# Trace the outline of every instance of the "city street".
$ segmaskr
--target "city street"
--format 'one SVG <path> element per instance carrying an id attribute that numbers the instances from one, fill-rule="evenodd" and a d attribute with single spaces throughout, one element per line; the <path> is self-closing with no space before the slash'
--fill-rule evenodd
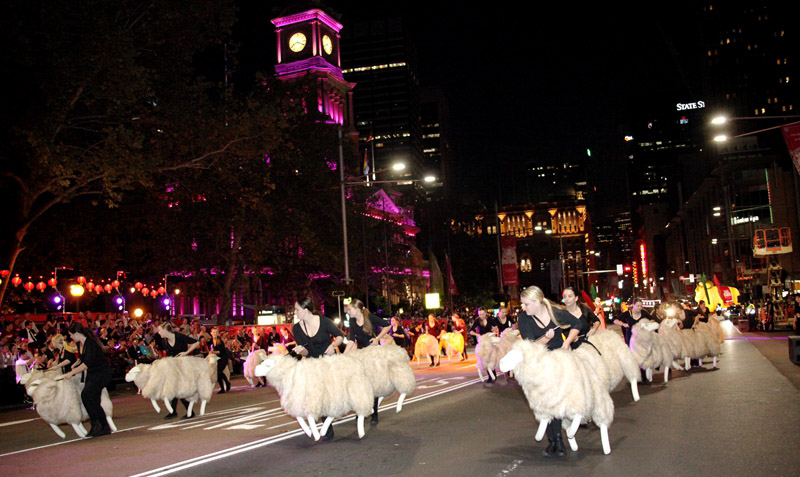
<path id="1" fill-rule="evenodd" d="M 299 431 L 297 423 L 282 412 L 273 388 L 251 389 L 242 378 L 234 379 L 233 393 L 214 396 L 202 418 L 167 421 L 155 413 L 149 402 L 125 388 L 112 394 L 118 433 L 95 439 L 77 439 L 72 429 L 62 425 L 68 439 L 62 440 L 31 410 L 9 410 L 0 415 L 0 474 L 5 475 L 54 475 L 74 473 L 103 476 L 210 475 L 481 475 L 530 475 L 541 472 L 550 475 L 796 475 L 800 462 L 795 443 L 800 439 L 799 368 L 788 361 L 786 333 L 740 333 L 732 326 L 726 326 L 727 338 L 716 371 L 708 361 L 701 369 L 673 372 L 667 385 L 657 372 L 651 385 L 640 385 L 641 401 L 633 403 L 628 386 L 622 386 L 612 394 L 615 404 L 615 421 L 609 430 L 612 454 L 603 456 L 599 431 L 593 425 L 578 431 L 579 450 L 561 458 L 540 456 L 546 442 L 534 442 L 536 424 L 517 382 L 500 376 L 494 385 L 478 383 L 474 362 L 443 362 L 438 368 L 414 364 L 418 384 L 417 391 L 407 398 L 401 414 L 394 413 L 394 397 L 383 403 L 378 426 L 368 426 L 366 436 L 359 441 L 353 417 L 336 421 L 334 441 L 315 443 Z M 791 366 L 775 367 L 780 359 Z"/>

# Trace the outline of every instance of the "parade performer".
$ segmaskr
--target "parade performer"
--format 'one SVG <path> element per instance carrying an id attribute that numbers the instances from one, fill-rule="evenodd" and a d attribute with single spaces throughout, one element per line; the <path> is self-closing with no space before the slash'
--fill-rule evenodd
<path id="1" fill-rule="evenodd" d="M 347 346 L 347 351 L 353 347 L 363 348 L 373 344 L 379 344 L 381 339 L 389 332 L 389 321 L 371 314 L 361 301 L 357 299 L 352 299 L 350 303 L 344 306 L 346 313 L 350 316 L 349 323 L 349 342 Z M 383 327 L 376 337 L 376 327 Z"/>
<path id="2" fill-rule="evenodd" d="M 199 342 L 188 336 L 175 331 L 171 323 L 164 323 L 157 328 L 157 332 L 161 339 L 161 347 L 166 353 L 167 357 L 184 356 L 189 355 L 199 347 Z M 177 405 L 178 399 L 176 398 L 171 401 L 172 412 L 166 415 L 164 419 L 170 419 L 177 416 Z M 189 402 L 182 398 L 181 401 L 188 412 L 189 406 Z M 187 414 L 184 419 L 192 417 Z"/>
<path id="3" fill-rule="evenodd" d="M 111 430 L 105 412 L 101 406 L 101 395 L 104 388 L 110 383 L 112 376 L 112 369 L 99 341 L 91 331 L 78 322 L 73 322 L 68 329 L 73 341 L 80 344 L 81 348 L 80 356 L 81 364 L 61 376 L 65 380 L 86 370 L 85 386 L 81 392 L 81 400 L 91 421 L 91 427 L 86 436 L 97 437 L 110 434 Z"/>
<path id="4" fill-rule="evenodd" d="M 595 333 L 600 327 L 600 319 L 585 305 L 579 302 L 578 294 L 573 287 L 566 287 L 562 293 L 562 298 L 566 308 L 563 310 L 557 308 L 553 310 L 557 319 L 561 320 L 564 313 L 568 313 L 581 322 L 581 329 L 577 339 L 573 344 L 573 348 L 577 342 L 584 342 L 587 338 Z"/>
<path id="5" fill-rule="evenodd" d="M 653 320 L 652 316 L 643 309 L 643 302 L 641 298 L 634 298 L 630 309 L 620 314 L 614 319 L 614 323 L 622 327 L 626 344 L 630 345 L 631 331 L 634 325 L 644 318 L 651 320 Z"/>
<path id="6" fill-rule="evenodd" d="M 231 386 L 230 382 L 224 372 L 228 365 L 230 354 L 219 333 L 218 327 L 214 327 L 211 331 L 212 339 L 212 349 L 211 353 L 216 354 L 218 358 L 217 365 L 217 380 L 220 387 L 219 394 L 223 394 L 229 391 Z"/>
<path id="7" fill-rule="evenodd" d="M 562 321 L 557 321 L 554 315 L 552 303 L 545 298 L 541 289 L 535 286 L 530 286 L 521 292 L 520 299 L 523 311 L 518 317 L 518 329 L 522 338 L 545 344 L 549 350 L 560 349 L 570 349 L 573 343 L 577 338 L 581 328 L 581 323 L 569 313 L 563 314 Z M 550 456 L 554 454 L 561 456 L 565 455 L 560 419 L 554 419 L 547 425 L 547 435 L 549 444 L 543 453 L 544 456 Z"/>
<path id="8" fill-rule="evenodd" d="M 334 354 L 343 341 L 343 335 L 337 326 L 328 318 L 317 314 L 314 304 L 310 296 L 294 303 L 295 318 L 299 321 L 293 326 L 292 333 L 296 342 L 293 353 L 304 358 L 316 358 L 326 355 Z M 333 426 L 329 426 L 323 440 L 330 440 L 334 438 Z M 323 423 L 327 417 L 323 416 Z"/>

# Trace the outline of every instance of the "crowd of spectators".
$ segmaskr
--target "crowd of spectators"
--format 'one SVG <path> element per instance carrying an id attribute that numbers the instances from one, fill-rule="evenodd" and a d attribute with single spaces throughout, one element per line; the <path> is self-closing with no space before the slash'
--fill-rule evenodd
<path id="1" fill-rule="evenodd" d="M 124 314 L 108 313 L 81 313 L 73 315 L 52 314 L 42 323 L 35 323 L 29 316 L 21 315 L 5 321 L 0 336 L 0 347 L 2 351 L 0 358 L 0 404 L 22 402 L 26 397 L 21 387 L 16 384 L 19 365 L 40 369 L 53 369 L 63 362 L 64 354 L 77 349 L 67 331 L 72 320 L 79 321 L 92 330 L 101 342 L 114 371 L 113 381 L 121 382 L 126 372 L 137 363 L 149 363 L 163 356 L 164 350 L 156 328 L 169 321 L 177 331 L 198 341 L 199 346 L 193 355 L 205 357 L 213 350 L 213 342 L 209 327 L 196 321 L 189 322 L 179 317 L 169 317 L 147 314 L 137 319 Z M 221 327 L 218 331 L 229 357 L 229 365 L 234 373 L 241 372 L 242 364 L 248 353 L 260 348 L 267 349 L 278 342 L 290 348 L 294 343 L 288 328 L 242 326 L 237 328 Z M 76 362 L 72 361 L 69 366 L 62 368 L 66 373 Z"/>

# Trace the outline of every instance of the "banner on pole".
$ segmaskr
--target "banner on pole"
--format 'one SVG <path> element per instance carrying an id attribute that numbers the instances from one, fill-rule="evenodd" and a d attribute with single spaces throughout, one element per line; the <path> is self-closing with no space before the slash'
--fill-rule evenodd
<path id="1" fill-rule="evenodd" d="M 516 237 L 512 235 L 501 237 L 501 258 L 503 281 L 504 286 L 510 286 L 519 285 L 517 264 L 516 241 Z"/>
<path id="2" fill-rule="evenodd" d="M 790 124 L 782 127 L 782 130 L 789 153 L 799 174 L 800 172 L 800 122 Z"/>

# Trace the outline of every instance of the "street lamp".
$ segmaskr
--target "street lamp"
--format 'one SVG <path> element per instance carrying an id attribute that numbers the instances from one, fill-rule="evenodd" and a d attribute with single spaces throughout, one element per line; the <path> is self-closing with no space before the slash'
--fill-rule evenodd
<path id="1" fill-rule="evenodd" d="M 727 117 L 723 115 L 714 117 L 711 121 L 711 124 L 717 126 L 724 124 L 730 121 L 741 120 L 753 120 L 776 119 L 795 119 L 800 118 L 800 115 L 768 116 L 738 117 Z M 724 134 L 714 135 L 713 142 L 724 142 L 730 139 L 738 138 L 757 134 L 763 132 L 780 128 L 786 126 L 800 123 L 800 121 L 794 121 L 758 130 L 736 135 L 731 137 Z"/>

